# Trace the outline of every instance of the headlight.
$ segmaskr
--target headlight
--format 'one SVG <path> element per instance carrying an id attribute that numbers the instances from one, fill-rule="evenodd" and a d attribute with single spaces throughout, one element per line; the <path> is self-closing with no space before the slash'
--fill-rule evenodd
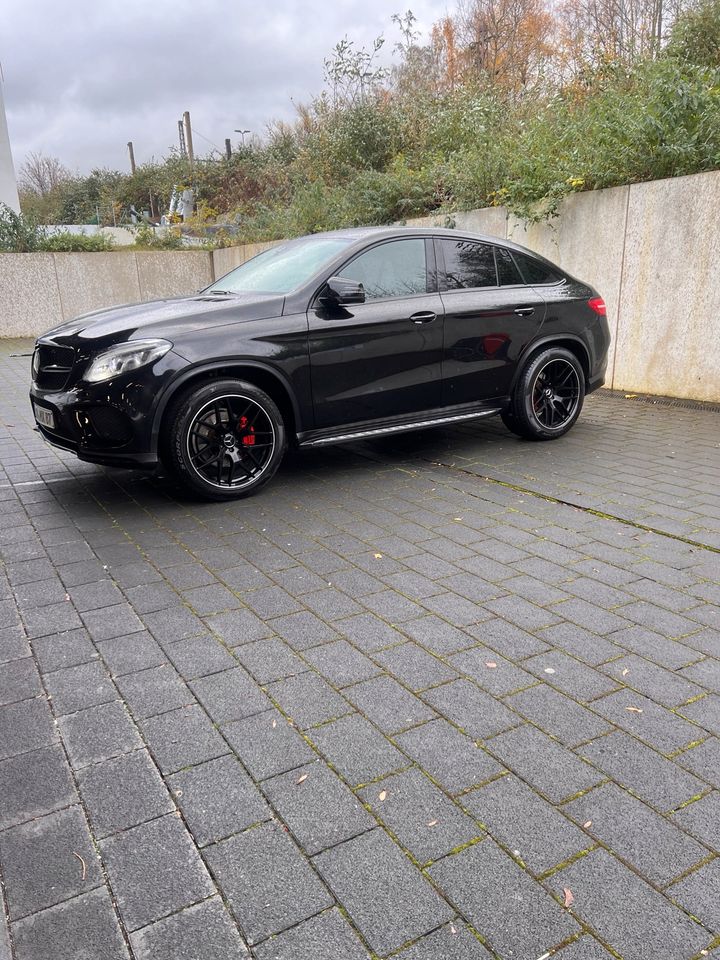
<path id="1" fill-rule="evenodd" d="M 95 357 L 86 371 L 84 378 L 87 382 L 98 383 L 132 371 L 150 363 L 157 361 L 171 349 L 173 343 L 160 339 L 155 340 L 139 340 L 123 343 L 111 348 Z"/>

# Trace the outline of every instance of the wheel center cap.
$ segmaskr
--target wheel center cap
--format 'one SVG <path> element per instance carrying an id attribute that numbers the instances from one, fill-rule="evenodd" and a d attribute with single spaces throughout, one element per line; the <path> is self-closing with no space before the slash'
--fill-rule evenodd
<path id="1" fill-rule="evenodd" d="M 553 393 L 552 389 L 548 387 L 549 388 L 545 388 L 544 392 L 546 397 L 550 398 L 553 397 Z"/>
<path id="2" fill-rule="evenodd" d="M 235 436 L 231 433 L 226 433 L 223 437 L 223 442 L 226 448 L 231 448 L 235 446 Z"/>

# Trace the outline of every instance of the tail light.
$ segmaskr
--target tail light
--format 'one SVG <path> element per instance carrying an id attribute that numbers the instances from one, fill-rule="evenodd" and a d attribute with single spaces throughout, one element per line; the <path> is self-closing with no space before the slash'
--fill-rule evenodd
<path id="1" fill-rule="evenodd" d="M 588 300 L 588 305 L 598 316 L 607 316 L 607 311 L 605 302 L 602 297 L 595 297 Z"/>

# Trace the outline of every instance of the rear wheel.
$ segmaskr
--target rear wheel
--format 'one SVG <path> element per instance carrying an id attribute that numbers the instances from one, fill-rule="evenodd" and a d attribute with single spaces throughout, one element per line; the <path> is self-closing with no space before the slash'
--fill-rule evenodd
<path id="1" fill-rule="evenodd" d="M 581 364 L 573 353 L 563 347 L 550 347 L 532 357 L 523 370 L 514 389 L 510 407 L 501 414 L 506 426 L 517 435 L 530 440 L 545 440 L 556 439 L 569 431 L 577 419 L 582 409 L 585 393 L 585 378 Z"/>
<path id="2" fill-rule="evenodd" d="M 220 500 L 236 499 L 248 496 L 271 479 L 279 465 L 287 445 L 287 435 L 280 411 L 271 397 L 254 385 L 244 381 L 227 379 L 203 384 L 179 400 L 169 414 L 166 449 L 169 466 L 183 483 L 207 499 Z"/>

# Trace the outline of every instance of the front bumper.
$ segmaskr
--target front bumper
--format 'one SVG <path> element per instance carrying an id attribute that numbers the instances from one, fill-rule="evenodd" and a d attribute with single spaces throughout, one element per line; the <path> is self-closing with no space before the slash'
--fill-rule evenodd
<path id="1" fill-rule="evenodd" d="M 56 447 L 73 452 L 80 460 L 105 465 L 153 470 L 159 463 L 156 439 L 153 435 L 152 426 L 158 399 L 165 385 L 187 362 L 171 352 L 155 364 L 141 368 L 123 377 L 97 384 L 89 384 L 82 381 L 58 390 L 42 389 L 34 382 L 29 394 L 35 412 L 36 407 L 52 412 L 53 426 L 36 421 L 37 429 L 46 441 Z"/>

